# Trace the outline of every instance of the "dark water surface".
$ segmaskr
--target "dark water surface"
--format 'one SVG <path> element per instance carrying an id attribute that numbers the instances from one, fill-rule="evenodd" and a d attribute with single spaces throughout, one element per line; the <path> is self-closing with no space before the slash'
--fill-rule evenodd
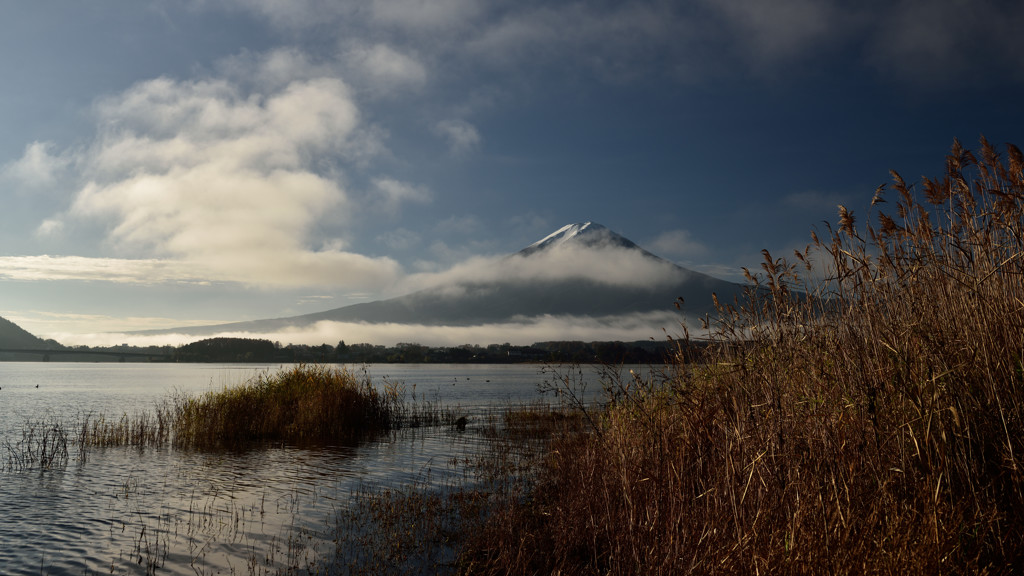
<path id="1" fill-rule="evenodd" d="M 197 394 L 242 383 L 263 370 L 277 371 L 281 366 L 164 364 L 0 363 L 0 485 L 0 575 L 169 574 L 271 574 L 282 568 L 309 565 L 334 551 L 332 539 L 337 511 L 350 506 L 355 492 L 368 487 L 404 486 L 411 482 L 444 484 L 446 476 L 459 473 L 446 464 L 453 456 L 466 455 L 481 440 L 475 426 L 488 408 L 543 399 L 537 387 L 553 377 L 535 365 L 377 365 L 351 368 L 357 372 L 367 371 L 375 384 L 403 383 L 408 398 L 456 407 L 471 418 L 465 433 L 444 426 L 403 432 L 356 445 L 312 450 L 286 447 L 230 452 L 192 452 L 169 449 L 92 448 L 83 460 L 72 450 L 67 464 L 46 470 L 10 470 L 6 443 L 14 444 L 31 423 L 63 422 L 73 435 L 75 422 L 87 414 L 117 418 L 149 410 L 173 393 Z M 591 394 L 600 388 L 597 369 L 583 370 Z"/>

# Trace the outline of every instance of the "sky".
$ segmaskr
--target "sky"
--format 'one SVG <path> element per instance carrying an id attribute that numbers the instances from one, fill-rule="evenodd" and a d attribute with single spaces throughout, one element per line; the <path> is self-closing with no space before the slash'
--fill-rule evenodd
<path id="1" fill-rule="evenodd" d="M 5 4 L 0 35 L 0 315 L 36 334 L 68 344 L 118 342 L 126 331 L 291 316 L 408 293 L 466 267 L 517 251 L 568 223 L 595 221 L 682 266 L 739 282 L 743 267 L 758 268 L 763 248 L 780 257 L 808 244 L 811 231 L 837 219 L 837 204 L 863 215 L 876 187 L 896 169 L 909 181 L 940 174 L 954 138 L 973 148 L 982 134 L 997 146 L 1024 143 L 1024 4 L 1006 1 L 920 0 L 667 0 L 566 1 L 498 0 L 53 0 Z M 500 342 L 507 326 L 452 336 Z M 572 337 L 604 339 L 577 326 Z M 311 335 L 331 343 L 339 331 Z"/>

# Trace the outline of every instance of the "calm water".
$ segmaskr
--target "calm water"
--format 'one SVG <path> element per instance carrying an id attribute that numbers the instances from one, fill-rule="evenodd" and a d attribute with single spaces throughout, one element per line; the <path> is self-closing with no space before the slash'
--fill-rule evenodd
<path id="1" fill-rule="evenodd" d="M 403 383 L 409 397 L 457 407 L 471 417 L 466 433 L 446 428 L 422 429 L 352 446 L 316 450 L 281 448 L 209 453 L 124 448 L 91 450 L 83 462 L 73 453 L 68 464 L 57 469 L 0 472 L 0 575 L 148 574 L 178 574 L 265 574 L 287 566 L 303 566 L 332 553 L 336 511 L 350 506 L 355 492 L 370 487 L 401 486 L 411 482 L 444 484 L 447 476 L 459 474 L 447 464 L 452 456 L 466 454 L 481 440 L 472 422 L 480 422 L 486 407 L 542 399 L 537 386 L 553 377 L 535 365 L 374 365 L 353 370 L 367 370 L 376 385 L 386 381 Z M 113 416 L 148 411 L 168 395 L 181 392 L 194 394 L 242 383 L 262 370 L 276 371 L 280 366 L 185 364 L 0 363 L 0 458 L 8 459 L 4 442 L 17 442 L 28 422 L 63 422 L 70 428 L 85 414 Z M 600 389 L 598 372 L 586 369 L 583 377 L 591 394 Z"/>

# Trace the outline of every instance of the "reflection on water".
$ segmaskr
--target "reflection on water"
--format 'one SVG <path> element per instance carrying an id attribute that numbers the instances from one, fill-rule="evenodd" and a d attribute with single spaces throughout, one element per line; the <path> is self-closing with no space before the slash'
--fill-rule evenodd
<path id="1" fill-rule="evenodd" d="M 376 384 L 384 379 L 405 383 L 409 396 L 457 407 L 471 418 L 465 433 L 444 427 L 401 431 L 355 445 L 312 450 L 289 447 L 274 447 L 235 452 L 204 453 L 161 449 L 110 448 L 90 450 L 85 459 L 73 452 L 66 466 L 46 470 L 0 472 L 0 573 L 15 575 L 148 574 L 274 574 L 280 569 L 315 567 L 317 560 L 334 554 L 336 512 L 351 506 L 353 495 L 369 486 L 399 486 L 430 481 L 442 487 L 461 472 L 452 468 L 452 457 L 472 452 L 481 439 L 474 426 L 487 407 L 539 399 L 537 388 L 547 377 L 535 366 L 428 366 L 383 365 L 366 368 Z M 60 420 L 71 424 L 83 414 L 121 415 L 147 410 L 170 393 L 196 393 L 242 382 L 260 368 L 230 366 L 0 363 L 0 455 L 27 421 Z"/>

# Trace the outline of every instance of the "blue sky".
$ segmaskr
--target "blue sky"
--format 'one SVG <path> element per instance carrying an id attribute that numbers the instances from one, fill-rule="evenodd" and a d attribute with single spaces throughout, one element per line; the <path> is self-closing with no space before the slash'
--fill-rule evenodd
<path id="1" fill-rule="evenodd" d="M 973 147 L 982 133 L 993 143 L 1024 145 L 1024 6 L 1014 2 L 939 0 L 868 1 L 742 0 L 544 2 L 492 0 L 138 0 L 130 2 L 56 0 L 6 5 L 0 38 L 0 314 L 35 333 L 70 343 L 100 343 L 98 333 L 295 315 L 408 292 L 466 263 L 514 252 L 570 222 L 597 221 L 678 264 L 733 280 L 759 263 L 761 248 L 782 256 L 807 243 L 811 229 L 835 218 L 838 203 L 862 215 L 873 191 L 896 168 L 910 181 L 939 174 L 954 137 Z"/>

